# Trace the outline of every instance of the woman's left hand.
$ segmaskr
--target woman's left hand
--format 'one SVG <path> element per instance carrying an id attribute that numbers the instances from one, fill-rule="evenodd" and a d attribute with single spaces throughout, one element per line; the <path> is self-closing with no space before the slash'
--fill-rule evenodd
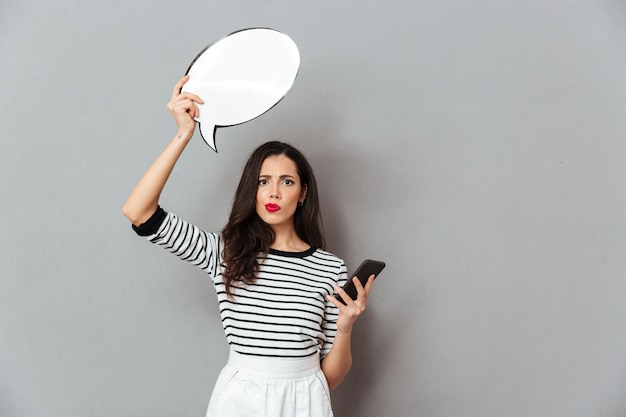
<path id="1" fill-rule="evenodd" d="M 364 287 L 356 276 L 351 279 L 354 283 L 357 291 L 357 297 L 354 301 L 343 289 L 337 286 L 333 287 L 337 293 L 346 303 L 345 305 L 338 300 L 333 296 L 329 296 L 329 301 L 339 309 L 339 315 L 337 321 L 337 330 L 342 332 L 349 333 L 351 332 L 353 325 L 366 308 L 367 303 L 367 299 L 372 287 L 374 279 L 374 275 L 371 275 L 365 285 Z"/>

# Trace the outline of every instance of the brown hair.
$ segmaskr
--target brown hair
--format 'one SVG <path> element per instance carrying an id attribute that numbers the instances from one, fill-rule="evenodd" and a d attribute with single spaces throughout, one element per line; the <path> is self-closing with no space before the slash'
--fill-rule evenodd
<path id="1" fill-rule="evenodd" d="M 273 229 L 256 214 L 256 198 L 261 166 L 268 156 L 285 155 L 296 164 L 302 187 L 307 187 L 306 199 L 303 205 L 297 207 L 294 217 L 295 231 L 302 240 L 313 247 L 325 249 L 325 242 L 317 186 L 312 168 L 302 153 L 287 143 L 272 141 L 259 146 L 250 156 L 244 168 L 234 199 L 228 222 L 222 231 L 222 238 L 224 243 L 223 258 L 223 276 L 228 296 L 232 293 L 232 289 L 239 283 L 251 284 L 255 281 L 259 267 L 258 257 L 267 254 L 274 239 Z"/>

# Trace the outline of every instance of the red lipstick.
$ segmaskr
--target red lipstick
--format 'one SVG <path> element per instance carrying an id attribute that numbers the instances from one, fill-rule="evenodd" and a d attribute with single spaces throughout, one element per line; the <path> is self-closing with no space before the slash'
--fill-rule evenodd
<path id="1" fill-rule="evenodd" d="M 269 203 L 265 205 L 266 210 L 271 213 L 279 211 L 282 208 L 277 204 L 273 203 Z"/>

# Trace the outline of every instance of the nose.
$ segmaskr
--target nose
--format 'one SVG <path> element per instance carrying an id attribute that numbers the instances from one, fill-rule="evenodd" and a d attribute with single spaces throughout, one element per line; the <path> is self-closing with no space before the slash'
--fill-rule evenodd
<path id="1" fill-rule="evenodd" d="M 274 187 L 271 192 L 270 197 L 275 199 L 279 199 L 281 198 L 280 193 L 277 187 Z"/>

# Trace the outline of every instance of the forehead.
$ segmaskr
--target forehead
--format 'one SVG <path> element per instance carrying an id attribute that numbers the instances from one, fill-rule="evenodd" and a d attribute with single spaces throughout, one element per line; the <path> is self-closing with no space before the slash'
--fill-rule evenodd
<path id="1" fill-rule="evenodd" d="M 290 175 L 298 178 L 298 171 L 296 163 L 291 159 L 285 155 L 281 154 L 279 155 L 273 155 L 266 158 L 262 163 L 260 171 L 260 175 Z"/>

